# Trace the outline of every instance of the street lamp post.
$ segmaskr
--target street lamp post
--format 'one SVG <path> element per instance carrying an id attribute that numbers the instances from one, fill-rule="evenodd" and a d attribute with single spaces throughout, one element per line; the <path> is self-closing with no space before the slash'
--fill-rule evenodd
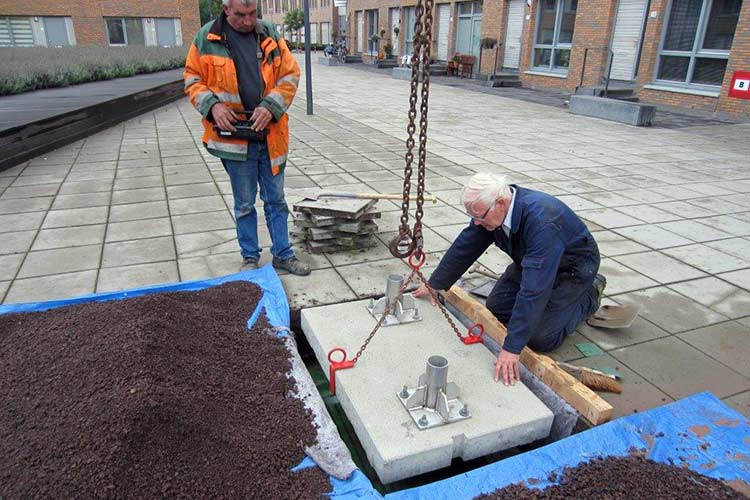
<path id="1" fill-rule="evenodd" d="M 304 0 L 303 4 L 304 16 L 305 44 L 305 64 L 306 86 L 307 115 L 313 115 L 313 97 L 312 92 L 311 57 L 310 29 L 309 14 L 309 0 Z"/>

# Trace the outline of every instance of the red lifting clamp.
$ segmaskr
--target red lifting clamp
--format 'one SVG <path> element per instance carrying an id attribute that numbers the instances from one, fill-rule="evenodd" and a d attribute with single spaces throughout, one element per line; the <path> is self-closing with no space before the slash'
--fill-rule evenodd
<path id="1" fill-rule="evenodd" d="M 416 251 L 409 255 L 408 264 L 416 271 L 418 271 L 426 261 L 426 254 L 422 250 L 420 259 L 416 262 L 413 260 L 417 253 Z"/>
<path id="2" fill-rule="evenodd" d="M 335 395 L 336 391 L 335 374 L 336 371 L 342 369 L 346 369 L 354 367 L 356 362 L 354 359 L 350 360 L 346 359 L 347 355 L 345 349 L 338 347 L 333 349 L 328 353 L 329 369 L 329 386 L 331 394 Z M 334 361 L 332 358 L 335 352 L 340 352 L 344 357 L 339 361 Z"/>
<path id="3" fill-rule="evenodd" d="M 468 335 L 461 338 L 462 342 L 465 344 L 473 344 L 482 342 L 482 334 L 484 333 L 484 329 L 481 324 L 475 323 L 468 329 Z"/>

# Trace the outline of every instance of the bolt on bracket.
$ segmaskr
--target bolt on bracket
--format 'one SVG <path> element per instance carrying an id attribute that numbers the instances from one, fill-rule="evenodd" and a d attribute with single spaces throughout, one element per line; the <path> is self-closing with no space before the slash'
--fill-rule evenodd
<path id="1" fill-rule="evenodd" d="M 404 280 L 404 275 L 392 274 L 387 277 L 385 296 L 375 301 L 371 298 L 367 308 L 371 315 L 378 320 L 391 305 L 393 301 L 397 301 L 392 313 L 388 314 L 382 325 L 383 327 L 415 322 L 423 320 L 422 319 L 416 306 L 415 298 L 410 294 L 404 294 L 399 300 L 399 293 Z"/>

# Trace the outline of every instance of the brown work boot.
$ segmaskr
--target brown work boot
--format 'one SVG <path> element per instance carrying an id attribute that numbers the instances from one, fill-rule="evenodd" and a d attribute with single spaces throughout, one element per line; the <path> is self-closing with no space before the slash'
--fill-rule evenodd
<path id="1" fill-rule="evenodd" d="M 258 259 L 248 258 L 244 258 L 241 266 L 240 271 L 244 271 L 258 269 L 259 267 L 259 263 Z"/>
<path id="2" fill-rule="evenodd" d="M 309 275 L 311 271 L 308 265 L 300 261 L 297 257 L 293 257 L 283 260 L 274 257 L 272 263 L 274 268 L 285 270 L 295 275 L 302 276 Z"/>

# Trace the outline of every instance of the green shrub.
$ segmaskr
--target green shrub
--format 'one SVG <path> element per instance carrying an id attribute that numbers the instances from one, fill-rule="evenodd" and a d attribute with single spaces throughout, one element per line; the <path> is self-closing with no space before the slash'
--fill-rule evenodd
<path id="1" fill-rule="evenodd" d="M 75 47 L 53 48 L 38 47 L 30 48 L 0 48 L 0 96 L 47 88 L 59 87 L 94 81 L 104 80 L 184 67 L 188 47 L 163 48 L 159 47 L 96 47 Z"/>

